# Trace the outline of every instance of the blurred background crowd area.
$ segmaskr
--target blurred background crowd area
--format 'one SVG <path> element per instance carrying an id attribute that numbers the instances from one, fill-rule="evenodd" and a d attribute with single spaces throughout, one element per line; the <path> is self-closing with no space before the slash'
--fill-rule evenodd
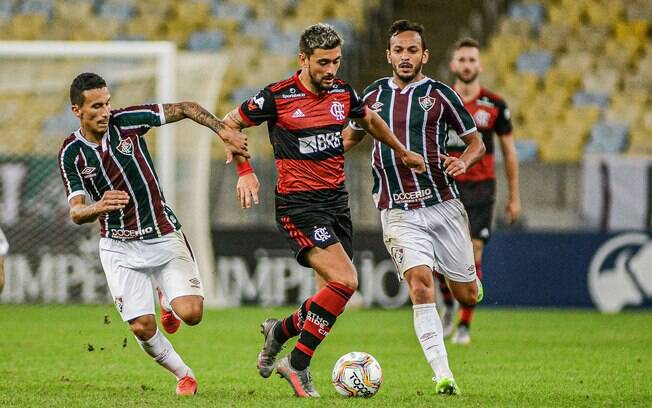
<path id="1" fill-rule="evenodd" d="M 452 80 L 447 68 L 452 43 L 462 36 L 471 35 L 483 44 L 481 84 L 506 98 L 514 122 L 517 151 L 521 165 L 521 183 L 524 211 L 523 228 L 581 228 L 580 185 L 582 160 L 592 153 L 652 157 L 652 3 L 648 0 L 461 0 L 456 2 L 416 0 L 342 0 L 334 1 L 284 0 L 263 1 L 249 0 L 0 0 L 0 40 L 136 41 L 141 40 L 174 41 L 180 50 L 195 53 L 221 53 L 230 59 L 214 111 L 221 116 L 268 84 L 287 77 L 297 68 L 298 37 L 305 26 L 321 21 L 333 24 L 345 39 L 344 58 L 340 76 L 352 83 L 359 92 L 374 79 L 392 74 L 385 60 L 386 30 L 394 19 L 409 18 L 425 24 L 427 42 L 432 54 L 425 74 L 450 84 Z M 70 113 L 66 87 L 79 70 L 79 61 L 57 60 L 41 64 L 8 58 L 0 66 L 0 154 L 4 157 L 55 155 L 63 138 L 78 127 L 78 120 Z M 266 135 L 265 126 L 249 131 L 254 162 L 264 186 L 263 202 L 258 210 L 242 214 L 234 198 L 235 170 L 222 167 L 223 152 L 219 143 L 213 143 L 214 168 L 211 183 L 212 202 L 218 202 L 212 217 L 213 225 L 273 225 L 273 152 Z M 347 162 L 354 217 L 364 226 L 377 226 L 377 215 L 371 209 L 368 149 L 360 147 Z M 114 106 L 152 102 L 151 86 L 133 86 L 133 81 L 113 81 Z M 499 167 L 499 209 L 503 203 L 506 190 Z M 118 70 L 129 62 L 103 62 L 102 68 Z M 88 63 L 89 70 L 101 66 Z M 141 82 L 155 81 L 145 76 Z"/>

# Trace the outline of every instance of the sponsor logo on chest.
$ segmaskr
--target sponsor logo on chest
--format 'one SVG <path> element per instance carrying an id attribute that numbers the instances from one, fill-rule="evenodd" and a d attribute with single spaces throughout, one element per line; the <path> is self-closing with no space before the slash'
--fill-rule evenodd
<path id="1" fill-rule="evenodd" d="M 332 132 L 298 138 L 300 153 L 305 154 L 317 153 L 323 151 L 331 149 L 339 149 L 342 144 L 341 132 Z"/>

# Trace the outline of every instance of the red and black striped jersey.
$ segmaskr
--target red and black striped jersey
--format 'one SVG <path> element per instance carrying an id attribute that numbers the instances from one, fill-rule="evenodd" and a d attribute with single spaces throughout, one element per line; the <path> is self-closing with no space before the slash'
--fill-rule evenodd
<path id="1" fill-rule="evenodd" d="M 495 153 L 494 135 L 503 136 L 512 133 L 512 125 L 510 117 L 510 113 L 506 103 L 500 96 L 482 87 L 480 92 L 474 99 L 464 103 L 464 106 L 471 114 L 481 135 L 486 148 L 486 153 L 475 165 L 468 169 L 466 173 L 455 178 L 456 182 L 495 180 Z M 449 136 L 448 148 L 451 154 L 459 157 L 466 147 L 462 140 L 453 131 Z"/>
<path id="2" fill-rule="evenodd" d="M 78 195 L 88 194 L 94 201 L 99 201 L 107 190 L 120 190 L 128 193 L 131 199 L 124 209 L 101 215 L 98 219 L 101 226 L 101 236 L 120 240 L 157 238 L 174 231 L 178 230 L 181 226 L 170 208 L 166 204 L 148 148 L 142 136 L 152 127 L 164 125 L 165 121 L 162 105 L 155 104 L 130 107 L 112 111 L 109 120 L 109 129 L 98 144 L 93 143 L 83 137 L 79 129 L 65 139 L 59 154 L 59 167 L 68 200 Z"/>
<path id="3" fill-rule="evenodd" d="M 305 196 L 314 193 L 318 196 L 320 191 L 344 189 L 345 174 L 342 135 L 343 128 L 348 122 L 348 118 L 360 118 L 365 116 L 366 108 L 351 86 L 339 79 L 335 80 L 331 89 L 322 91 L 317 95 L 301 84 L 298 71 L 290 78 L 267 86 L 250 99 L 242 103 L 239 109 L 240 114 L 247 123 L 255 126 L 267 121 L 270 140 L 273 147 L 278 175 L 277 194 L 282 196 L 297 195 Z"/>

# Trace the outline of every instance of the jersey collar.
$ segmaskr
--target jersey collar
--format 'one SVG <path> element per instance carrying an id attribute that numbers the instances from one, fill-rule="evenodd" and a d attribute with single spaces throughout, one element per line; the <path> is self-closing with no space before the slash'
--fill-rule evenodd
<path id="1" fill-rule="evenodd" d="M 299 75 L 301 71 L 300 70 L 296 72 L 295 71 L 294 78 L 293 76 L 295 83 L 303 93 L 312 97 L 316 98 L 320 97 L 326 93 L 328 91 L 322 91 L 321 90 L 319 94 L 316 94 L 304 86 L 299 77 Z"/>
<path id="2" fill-rule="evenodd" d="M 412 82 L 407 85 L 401 90 L 401 94 L 405 94 L 405 93 L 409 92 L 410 89 L 418 86 L 430 80 L 430 78 L 426 76 L 420 80 L 415 82 Z M 394 90 L 398 90 L 401 88 L 393 81 L 394 77 L 390 77 L 388 81 L 388 86 Z"/>
<path id="3" fill-rule="evenodd" d="M 82 134 L 81 132 L 81 128 L 79 128 L 73 133 L 76 138 L 88 146 L 92 148 L 96 148 L 100 146 L 99 145 L 86 139 Z M 108 134 L 108 129 L 103 136 L 101 140 L 105 140 Z"/>

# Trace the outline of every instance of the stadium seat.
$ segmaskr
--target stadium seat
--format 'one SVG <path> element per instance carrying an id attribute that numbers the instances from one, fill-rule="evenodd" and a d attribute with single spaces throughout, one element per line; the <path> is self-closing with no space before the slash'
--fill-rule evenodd
<path id="1" fill-rule="evenodd" d="M 105 1 L 100 5 L 99 10 L 99 16 L 104 19 L 111 20 L 115 19 L 121 22 L 126 22 L 132 18 L 134 14 L 134 6 L 130 2 L 122 1 L 119 2 L 115 1 Z"/>
<path id="2" fill-rule="evenodd" d="M 223 46 L 225 42 L 225 35 L 220 31 L 212 30 L 210 31 L 196 31 L 191 34 L 188 43 L 188 49 L 192 51 L 219 51 Z"/>
<path id="3" fill-rule="evenodd" d="M 590 139 L 585 149 L 585 153 L 612 153 L 610 154 L 620 153 L 624 149 L 627 139 L 628 129 L 626 125 L 619 123 L 599 122 L 594 125 L 591 131 Z"/>
<path id="4" fill-rule="evenodd" d="M 540 4 L 529 4 L 513 3 L 508 10 L 508 14 L 511 18 L 516 19 L 524 19 L 530 22 L 533 27 L 537 30 L 545 19 L 545 11 L 544 7 Z"/>
<path id="5" fill-rule="evenodd" d="M 573 97 L 573 106 L 579 107 L 588 106 L 595 106 L 601 109 L 606 109 L 609 104 L 609 95 L 605 93 L 601 93 L 584 91 L 578 91 Z"/>
<path id="6" fill-rule="evenodd" d="M 553 60 L 552 55 L 546 51 L 539 51 L 537 52 L 527 52 L 520 55 L 517 60 L 516 65 L 519 72 L 533 72 L 542 77 L 552 64 Z"/>

